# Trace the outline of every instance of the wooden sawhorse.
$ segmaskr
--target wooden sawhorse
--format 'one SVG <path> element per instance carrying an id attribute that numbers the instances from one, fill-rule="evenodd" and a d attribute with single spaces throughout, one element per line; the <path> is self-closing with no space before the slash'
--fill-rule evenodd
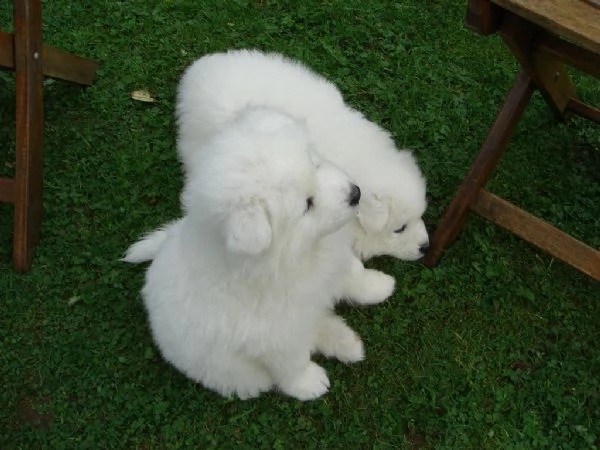
<path id="1" fill-rule="evenodd" d="M 13 265 L 16 271 L 28 271 L 31 265 L 34 249 L 39 239 L 43 209 L 42 197 L 43 191 L 43 77 L 47 76 L 84 85 L 92 85 L 98 63 L 42 44 L 42 21 L 40 0 L 13 0 L 14 33 L 0 32 L 0 69 L 15 70 L 16 117 L 16 132 L 15 169 L 14 178 L 0 178 L 0 202 L 10 203 L 14 204 L 13 245 Z"/>
<path id="2" fill-rule="evenodd" d="M 437 264 L 443 252 L 456 238 L 463 225 L 469 210 L 476 212 L 595 279 L 600 281 L 600 252 L 592 248 L 488 191 L 484 187 L 496 166 L 535 89 L 539 90 L 558 118 L 565 121 L 569 113 L 574 113 L 600 124 L 600 111 L 580 101 L 566 70 L 566 66 L 571 66 L 600 79 L 600 0 L 469 0 L 467 12 L 467 25 L 479 34 L 488 35 L 498 32 L 522 68 L 511 90 L 471 167 L 433 234 L 430 248 L 424 259 L 425 266 L 431 267 Z"/>

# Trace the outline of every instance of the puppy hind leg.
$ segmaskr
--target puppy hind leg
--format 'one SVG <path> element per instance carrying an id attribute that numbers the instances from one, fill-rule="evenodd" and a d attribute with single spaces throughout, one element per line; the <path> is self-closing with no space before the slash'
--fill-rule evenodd
<path id="1" fill-rule="evenodd" d="M 351 329 L 339 316 L 333 315 L 327 315 L 322 321 L 317 331 L 316 342 L 316 350 L 324 356 L 329 358 L 333 357 L 344 363 L 351 363 L 360 361 L 364 359 L 364 349 L 363 344 L 358 334 Z"/>
<path id="2" fill-rule="evenodd" d="M 213 390 L 226 397 L 238 396 L 242 401 L 257 397 L 263 392 L 271 390 L 274 383 L 267 369 L 258 362 L 244 356 L 220 352 L 208 359 L 203 359 L 196 367 L 192 367 L 186 372 L 189 377 L 200 382 L 209 389 Z"/>
<path id="3" fill-rule="evenodd" d="M 239 367 L 238 375 L 243 376 L 243 380 L 237 382 L 236 395 L 242 400 L 252 399 L 258 397 L 263 392 L 270 391 L 273 387 L 273 381 L 266 368 L 262 366 L 259 362 L 251 361 L 245 361 L 242 367 Z"/>
<path id="4" fill-rule="evenodd" d="M 391 276 L 379 271 L 371 269 L 366 269 L 363 264 L 357 257 L 353 255 L 352 268 L 344 287 L 344 297 L 356 303 L 366 305 L 372 305 L 380 303 L 384 301 L 392 295 L 395 289 L 395 279 Z"/>
<path id="5" fill-rule="evenodd" d="M 307 349 L 299 351 L 276 352 L 263 355 L 262 362 L 268 369 L 275 380 L 280 391 L 290 396 L 302 401 L 313 400 L 325 394 L 328 390 L 330 383 L 325 370 L 320 366 L 310 360 L 310 351 Z"/>

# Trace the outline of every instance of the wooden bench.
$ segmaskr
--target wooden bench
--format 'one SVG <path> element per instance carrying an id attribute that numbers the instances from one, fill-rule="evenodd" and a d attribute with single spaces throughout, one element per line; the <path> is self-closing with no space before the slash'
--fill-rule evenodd
<path id="1" fill-rule="evenodd" d="M 13 178 L 0 178 L 0 202 L 10 203 L 14 204 L 13 241 L 13 267 L 19 271 L 28 271 L 31 265 L 35 246 L 39 239 L 43 209 L 42 197 L 43 191 L 43 77 L 47 76 L 85 85 L 92 85 L 98 63 L 42 44 L 42 21 L 40 0 L 13 0 L 14 33 L 0 32 L 0 69 L 15 70 L 16 117 L 16 128 L 15 169 Z"/>
<path id="2" fill-rule="evenodd" d="M 468 0 L 467 25 L 479 34 L 486 35 L 498 33 L 520 65 L 521 69 L 509 94 L 472 165 L 432 236 L 431 246 L 424 260 L 425 265 L 431 267 L 437 264 L 444 250 L 452 244 L 462 227 L 469 211 L 476 212 L 595 279 L 600 281 L 600 252 L 492 193 L 484 188 L 502 155 L 506 146 L 534 91 L 539 90 L 559 120 L 566 120 L 570 114 L 576 114 L 600 124 L 600 110 L 580 101 L 565 67 L 571 66 L 600 79 L 600 0 Z"/>

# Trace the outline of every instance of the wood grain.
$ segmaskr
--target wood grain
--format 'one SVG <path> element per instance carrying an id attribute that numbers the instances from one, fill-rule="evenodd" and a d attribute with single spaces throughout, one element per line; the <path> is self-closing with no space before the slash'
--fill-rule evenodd
<path id="1" fill-rule="evenodd" d="M 42 23 L 41 0 L 13 0 L 14 33 L 0 32 L 0 68 L 15 70 L 15 80 L 16 115 L 15 171 L 14 178 L 0 178 L 0 202 L 14 203 L 13 246 L 13 267 L 18 271 L 26 271 L 30 269 L 34 251 L 40 237 L 43 212 L 43 139 L 44 125 L 43 78 L 47 76 L 85 85 L 92 85 L 99 63 L 43 44 L 42 35 Z"/>
<path id="2" fill-rule="evenodd" d="M 88 86 L 93 84 L 99 63 L 96 61 L 78 56 L 51 46 L 43 45 L 42 53 L 44 57 L 42 62 L 43 72 L 45 76 Z M 0 67 L 7 69 L 14 69 L 14 35 L 10 33 L 0 31 Z"/>
<path id="3" fill-rule="evenodd" d="M 600 252 L 575 239 L 569 235 L 501 198 L 487 191 L 482 189 L 479 194 L 476 201 L 472 206 L 473 210 L 495 223 L 547 252 L 553 256 L 567 263 L 593 278 L 600 281 Z"/>
<path id="4" fill-rule="evenodd" d="M 571 99 L 567 106 L 567 108 L 576 114 L 600 125 L 600 109 L 594 107 L 586 104 L 577 100 Z"/>
<path id="5" fill-rule="evenodd" d="M 501 198 L 485 190 L 484 186 L 496 165 L 531 96 L 534 86 L 538 88 L 559 119 L 566 119 L 570 111 L 600 124 L 600 110 L 578 100 L 573 83 L 568 75 L 566 64 L 598 77 L 600 73 L 600 10 L 579 0 L 490 0 L 503 11 L 493 13 L 488 0 L 469 0 L 467 14 L 470 28 L 481 34 L 496 30 L 521 66 L 521 71 L 503 107 L 454 198 L 446 210 L 432 238 L 432 244 L 424 260 L 425 265 L 431 267 L 437 263 L 443 251 L 453 242 L 463 225 L 469 208 L 595 279 L 600 281 L 600 252 L 594 249 Z M 499 25 L 495 23 L 492 13 L 501 18 Z"/>
<path id="6" fill-rule="evenodd" d="M 431 267 L 437 264 L 443 252 L 455 239 L 463 225 L 470 207 L 481 189 L 489 179 L 504 151 L 508 142 L 534 91 L 534 85 L 532 79 L 522 70 L 517 76 L 515 83 L 508 95 L 506 100 L 469 170 L 452 201 L 446 210 L 432 237 L 430 248 L 423 261 L 426 266 Z"/>
<path id="7" fill-rule="evenodd" d="M 600 9 L 582 0 L 491 0 L 496 4 L 556 34 L 567 38 L 599 55 L 600 53 Z"/>
<path id="8" fill-rule="evenodd" d="M 565 110 L 570 98 L 576 98 L 575 89 L 568 75 L 565 65 L 561 62 L 543 53 L 533 51 L 533 39 L 536 35 L 546 33 L 537 26 L 513 14 L 507 13 L 503 22 L 500 27 L 499 32 L 504 42 L 522 67 L 533 80 L 558 119 L 562 121 L 566 120 Z"/>
<path id="9" fill-rule="evenodd" d="M 538 33 L 534 38 L 533 46 L 539 52 L 568 64 L 570 66 L 587 73 L 597 78 L 600 78 L 600 55 L 594 53 L 587 49 L 578 46 L 549 33 Z"/>
<path id="10" fill-rule="evenodd" d="M 31 265 L 34 249 L 39 239 L 42 219 L 43 167 L 43 110 L 42 25 L 40 0 L 14 1 L 13 13 L 14 21 L 14 50 L 15 72 L 16 114 L 16 154 L 14 184 L 13 267 L 18 271 L 28 271 Z"/>

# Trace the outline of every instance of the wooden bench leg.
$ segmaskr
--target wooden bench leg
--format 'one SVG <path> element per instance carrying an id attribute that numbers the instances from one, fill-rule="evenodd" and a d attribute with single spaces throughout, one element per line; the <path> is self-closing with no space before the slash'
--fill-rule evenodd
<path id="1" fill-rule="evenodd" d="M 531 78 L 554 113 L 557 119 L 563 121 L 567 119 L 568 111 L 567 107 L 571 99 L 577 99 L 576 90 L 568 74 L 565 64 L 547 53 L 537 51 L 535 44 L 537 37 L 543 39 L 547 33 L 519 17 L 509 13 L 500 27 L 500 34 L 503 40 L 523 69 Z"/>
<path id="2" fill-rule="evenodd" d="M 44 56 L 43 61 L 43 71 L 45 76 L 84 85 L 92 85 L 96 75 L 96 71 L 99 66 L 98 62 L 90 59 L 84 58 L 48 45 L 42 45 L 42 52 Z M 15 38 L 12 33 L 4 32 L 0 31 L 0 68 L 14 70 L 15 66 L 14 57 L 14 42 Z"/>
<path id="3" fill-rule="evenodd" d="M 14 184 L 14 211 L 13 264 L 17 271 L 28 271 L 31 265 L 34 248 L 39 238 L 42 215 L 43 169 L 43 83 L 41 11 L 40 0 L 25 0 L 14 2 L 13 12 L 14 18 L 14 48 L 16 95 L 16 154 Z"/>
<path id="4" fill-rule="evenodd" d="M 429 267 L 436 265 L 441 257 L 444 250 L 451 245 L 462 228 L 469 209 L 476 199 L 480 191 L 493 172 L 504 150 L 534 91 L 534 85 L 532 79 L 522 70 L 517 76 L 515 83 L 497 117 L 471 167 L 452 201 L 446 210 L 432 238 L 430 248 L 424 259 L 424 264 Z"/>

